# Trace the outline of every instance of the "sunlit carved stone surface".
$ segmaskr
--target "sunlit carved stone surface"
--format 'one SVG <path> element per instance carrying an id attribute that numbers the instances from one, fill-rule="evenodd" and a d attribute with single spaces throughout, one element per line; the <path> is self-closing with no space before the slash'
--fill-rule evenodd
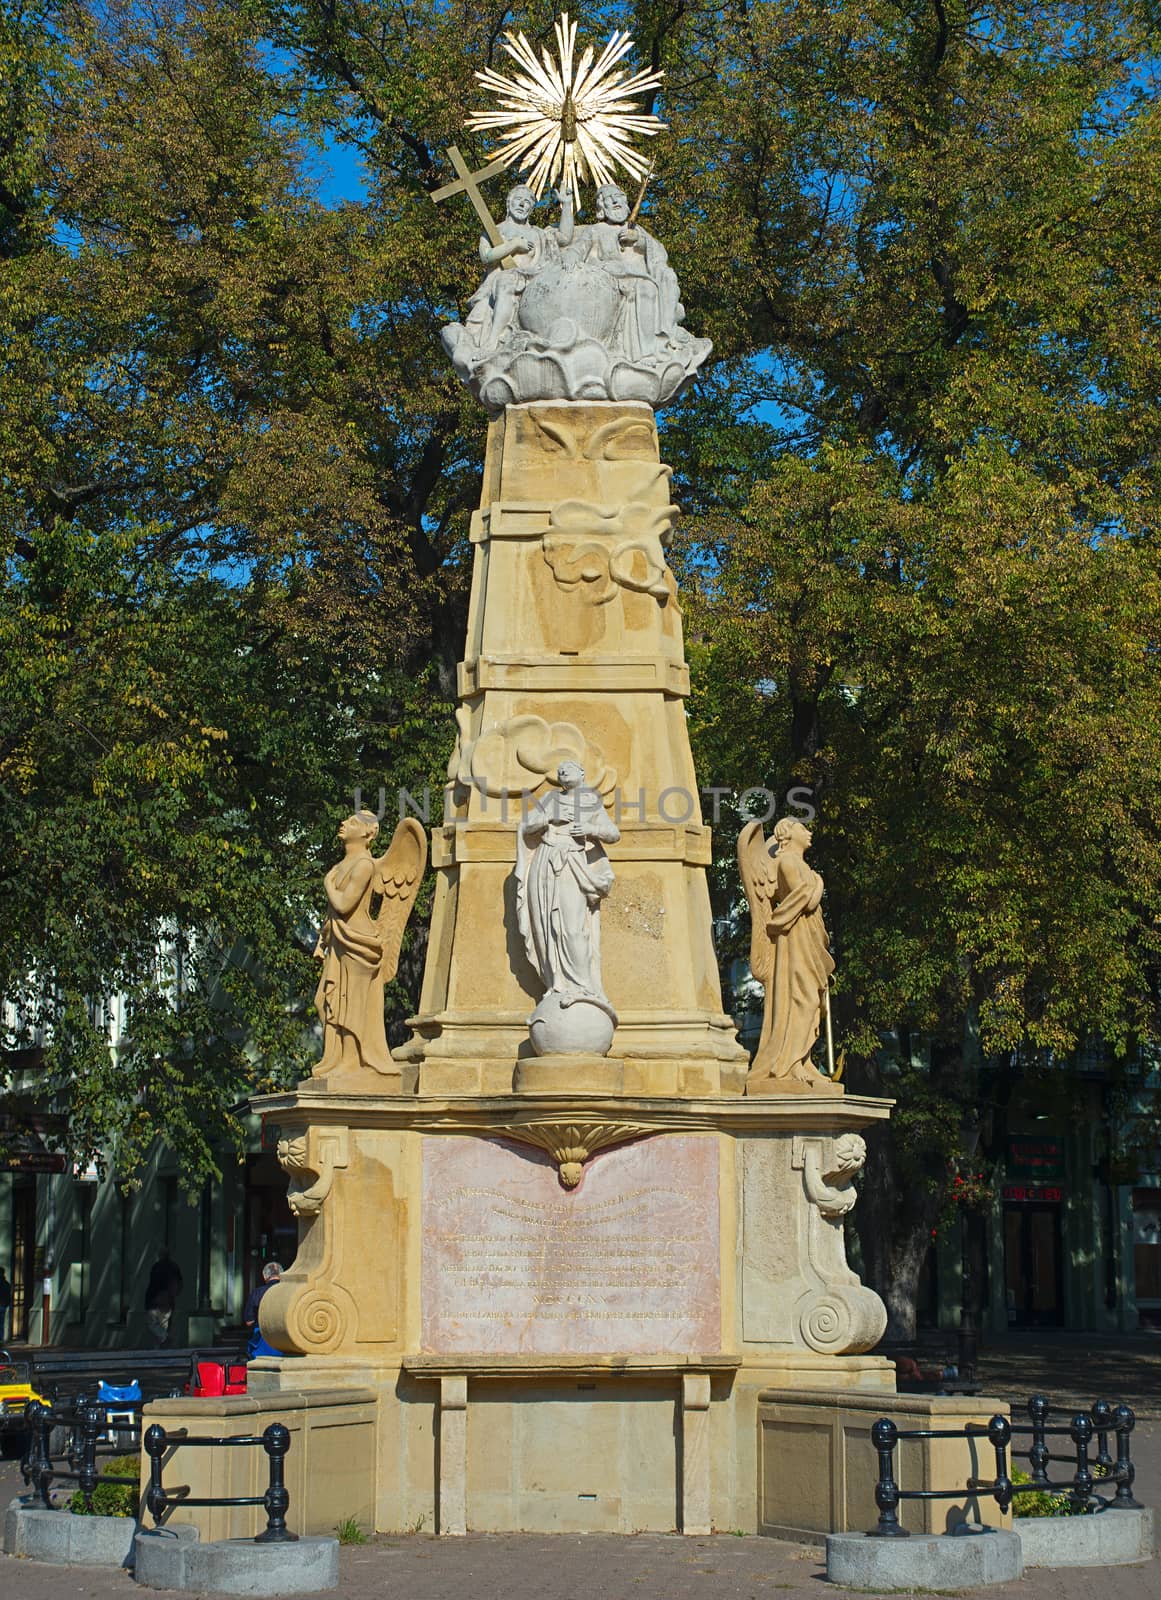
<path id="1" fill-rule="evenodd" d="M 718 1144 L 713 1136 L 671 1136 L 629 1144 L 594 1155 L 571 1191 L 562 1188 L 552 1159 L 536 1150 L 491 1140 L 432 1137 L 424 1143 L 423 1342 L 424 1350 L 557 1354 L 654 1352 L 697 1353 L 720 1346 L 720 1270 L 718 1241 Z"/>

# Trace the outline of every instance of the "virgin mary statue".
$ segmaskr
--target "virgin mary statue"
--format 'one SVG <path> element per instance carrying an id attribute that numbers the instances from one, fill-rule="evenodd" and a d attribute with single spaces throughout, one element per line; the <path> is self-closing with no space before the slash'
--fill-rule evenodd
<path id="1" fill-rule="evenodd" d="M 516 870 L 518 926 L 528 958 L 546 991 L 533 1017 L 533 1024 L 548 1002 L 561 1013 L 581 1001 L 600 1008 L 615 1027 L 617 1017 L 603 989 L 600 971 L 599 907 L 613 885 L 613 871 L 602 844 L 617 842 L 620 831 L 606 813 L 598 793 L 585 787 L 583 771 L 576 762 L 565 762 L 558 770 L 559 790 L 536 803 L 518 829 Z"/>

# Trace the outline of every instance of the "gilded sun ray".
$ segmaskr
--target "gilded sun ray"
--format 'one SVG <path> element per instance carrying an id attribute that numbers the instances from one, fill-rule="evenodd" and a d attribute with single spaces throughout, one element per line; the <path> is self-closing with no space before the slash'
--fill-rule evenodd
<path id="1" fill-rule="evenodd" d="M 645 178 L 650 164 L 633 146 L 633 138 L 656 136 L 667 124 L 639 107 L 641 97 L 660 87 L 661 71 L 630 72 L 619 65 L 633 46 L 629 33 L 615 32 L 598 55 L 591 45 L 578 57 L 576 47 L 577 26 L 565 11 L 555 25 L 557 60 L 545 49 L 539 58 L 523 33 L 504 35 L 503 48 L 520 69 L 511 76 L 489 69 L 474 74 L 482 86 L 497 98 L 497 108 L 473 113 L 466 121 L 470 129 L 495 133 L 502 139 L 492 158 L 526 170 L 528 185 L 539 199 L 547 187 L 570 191 L 579 209 L 581 182 L 599 186 L 613 182 L 618 166 L 635 179 Z"/>

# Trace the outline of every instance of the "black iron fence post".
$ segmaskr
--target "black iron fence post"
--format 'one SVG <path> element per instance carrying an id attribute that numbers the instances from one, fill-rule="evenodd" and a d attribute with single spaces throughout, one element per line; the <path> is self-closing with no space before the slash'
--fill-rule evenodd
<path id="1" fill-rule="evenodd" d="M 868 1534 L 873 1537 L 907 1537 L 910 1533 L 900 1525 L 897 1512 L 900 1498 L 900 1491 L 893 1472 L 893 1454 L 898 1438 L 898 1426 L 889 1418 L 879 1418 L 870 1429 L 872 1443 L 878 1454 L 879 1474 L 875 1489 L 875 1499 L 879 1512 L 878 1526 Z"/>
<path id="2" fill-rule="evenodd" d="M 1093 1403 L 1090 1413 L 1097 1441 L 1097 1452 L 1095 1463 L 1102 1479 L 1110 1476 L 1114 1467 L 1114 1461 L 1108 1449 L 1108 1438 L 1113 1426 L 1113 1409 L 1109 1401 L 1099 1400 Z"/>
<path id="3" fill-rule="evenodd" d="M 262 1437 L 269 1464 L 269 1485 L 263 1498 L 267 1516 L 267 1528 L 255 1538 L 255 1542 L 283 1542 L 296 1541 L 298 1537 L 287 1529 L 285 1518 L 289 1503 L 289 1494 L 285 1485 L 285 1459 L 290 1447 L 290 1433 L 282 1423 L 272 1423 L 264 1431 Z"/>
<path id="4" fill-rule="evenodd" d="M 1006 1512 L 1011 1504 L 1013 1493 L 1013 1484 L 1007 1470 L 1007 1448 L 1011 1439 L 1011 1426 L 1009 1420 L 1000 1414 L 994 1414 L 987 1426 L 987 1436 L 995 1451 L 996 1473 L 992 1491 L 1001 1513 Z"/>
<path id="5" fill-rule="evenodd" d="M 1117 1437 L 1118 1453 L 1113 1471 L 1117 1482 L 1116 1494 L 1109 1505 L 1109 1509 L 1140 1509 L 1140 1503 L 1135 1500 L 1132 1491 L 1135 1478 L 1135 1470 L 1130 1453 L 1130 1436 L 1135 1425 L 1135 1415 L 1131 1407 L 1121 1403 L 1113 1414 L 1113 1422 Z"/>
<path id="6" fill-rule="evenodd" d="M 1088 1448 L 1093 1435 L 1093 1424 L 1090 1416 L 1083 1412 L 1073 1416 L 1068 1432 L 1076 1449 L 1076 1470 L 1071 1491 L 1073 1499 L 1077 1504 L 1087 1507 L 1092 1500 L 1094 1479 L 1088 1460 Z"/>
<path id="7" fill-rule="evenodd" d="M 166 1433 L 162 1426 L 155 1423 L 146 1430 L 143 1441 L 144 1448 L 150 1460 L 150 1479 L 146 1494 L 146 1505 L 156 1525 L 161 1523 L 168 1509 L 169 1501 L 162 1480 L 164 1454 L 166 1447 Z"/>
<path id="8" fill-rule="evenodd" d="M 1050 1408 L 1047 1397 L 1038 1393 L 1029 1399 L 1027 1408 L 1031 1423 L 1032 1439 L 1029 1455 L 1031 1484 L 1039 1488 L 1047 1486 L 1049 1482 L 1047 1467 L 1051 1458 L 1046 1437 L 1047 1422 Z"/>
<path id="9" fill-rule="evenodd" d="M 98 1440 L 103 1419 L 102 1407 L 92 1403 L 86 1403 L 81 1410 L 78 1485 L 88 1511 L 92 1512 L 93 1494 L 99 1480 L 99 1471 L 96 1458 Z"/>
<path id="10" fill-rule="evenodd" d="M 29 1425 L 29 1442 L 27 1452 L 21 1466 L 23 1479 L 33 1492 L 39 1495 L 46 1508 L 52 1508 L 49 1490 L 52 1475 L 51 1462 L 49 1454 L 49 1437 L 51 1426 L 51 1408 L 39 1401 L 30 1401 L 25 1411 L 25 1419 Z"/>

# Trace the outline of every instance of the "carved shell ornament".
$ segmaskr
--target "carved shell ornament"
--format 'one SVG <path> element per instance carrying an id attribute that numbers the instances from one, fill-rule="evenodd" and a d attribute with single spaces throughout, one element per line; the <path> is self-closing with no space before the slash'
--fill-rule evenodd
<path id="1" fill-rule="evenodd" d="M 487 1131 L 494 1135 L 525 1143 L 545 1151 L 557 1165 L 560 1184 L 567 1189 L 578 1187 L 584 1166 L 594 1154 L 603 1149 L 644 1137 L 657 1130 L 648 1126 L 629 1122 L 559 1122 L 547 1120 L 496 1126 Z"/>

